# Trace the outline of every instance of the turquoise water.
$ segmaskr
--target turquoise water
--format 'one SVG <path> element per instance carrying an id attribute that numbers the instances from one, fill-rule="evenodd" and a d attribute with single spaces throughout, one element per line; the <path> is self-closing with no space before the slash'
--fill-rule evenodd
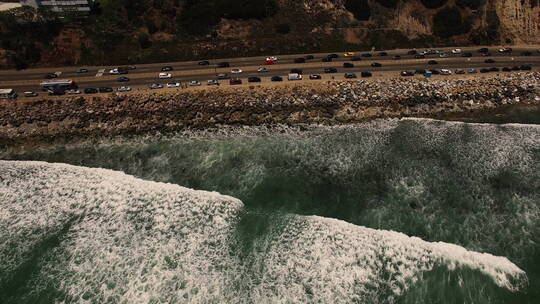
<path id="1" fill-rule="evenodd" d="M 318 127 L 231 128 L 217 132 L 188 133 L 164 138 L 145 138 L 42 148 L 29 151 L 3 151 L 0 158 L 8 160 L 35 160 L 80 166 L 68 178 L 50 168 L 44 169 L 43 178 L 56 177 L 47 182 L 25 180 L 35 169 L 22 168 L 0 180 L 0 187 L 19 195 L 44 189 L 64 189 L 45 200 L 37 194 L 3 200 L 5 204 L 28 203 L 9 216 L 26 225 L 22 232 L 5 227 L 9 233 L 0 235 L 5 266 L 0 264 L 0 303 L 47 303 L 64 300 L 77 303 L 81 298 L 98 303 L 109 297 L 111 302 L 126 302 L 286 303 L 536 303 L 540 295 L 540 126 L 524 124 L 505 125 L 479 124 L 412 119 L 408 120 L 382 120 L 354 126 Z M 164 267 L 144 283 L 136 275 L 131 278 L 138 290 L 160 291 L 153 298 L 135 297 L 127 282 L 107 282 L 101 271 L 113 277 L 140 270 L 137 260 L 90 271 L 83 277 L 72 260 L 94 257 L 96 252 L 75 240 L 96 240 L 93 247 L 115 252 L 121 242 L 140 238 L 154 239 L 156 210 L 163 202 L 158 194 L 145 194 L 138 211 L 129 212 L 119 207 L 132 204 L 131 192 L 153 193 L 155 184 L 145 184 L 128 191 L 123 189 L 140 183 L 123 176 L 111 178 L 111 185 L 122 179 L 122 185 L 107 189 L 84 167 L 113 169 L 146 181 L 163 182 L 199 190 L 213 191 L 239 199 L 241 203 L 222 216 L 226 229 L 199 232 L 204 222 L 194 223 L 181 233 L 182 238 L 196 232 L 206 238 L 224 232 L 223 239 L 202 241 L 201 248 L 216 248 L 202 253 L 201 263 L 212 262 L 207 281 L 185 275 L 192 262 L 193 254 L 179 253 L 168 247 L 167 272 Z M 99 216 L 109 226 L 117 215 L 134 217 L 129 233 L 110 236 L 96 228 L 99 221 L 88 215 L 90 207 L 103 201 L 112 204 Z M 159 245 L 144 239 L 144 257 L 153 260 L 167 245 L 181 239 L 173 230 L 159 233 Z M 58 209 L 45 209 L 54 220 L 33 220 L 40 225 L 24 222 L 52 198 L 59 200 Z M 456 257 L 439 247 L 439 243 L 449 247 L 451 252 L 466 250 L 472 258 Z M 149 227 L 139 214 L 146 212 L 155 218 Z M 165 211 L 163 223 L 171 225 L 176 219 Z M 501 258 L 494 261 L 478 253 L 488 253 Z M 91 175 L 95 183 L 88 187 L 84 180 Z M 132 255 L 133 248 L 127 246 L 121 254 Z M 397 232 L 423 239 L 420 243 Z M 108 196 L 117 197 L 118 203 L 107 202 Z M 225 211 L 215 209 L 212 218 Z M 520 274 L 506 262 L 525 272 Z M 496 279 L 502 271 L 505 280 Z M 191 290 L 186 297 L 180 290 Z M 146 211 L 145 204 L 155 206 Z"/>

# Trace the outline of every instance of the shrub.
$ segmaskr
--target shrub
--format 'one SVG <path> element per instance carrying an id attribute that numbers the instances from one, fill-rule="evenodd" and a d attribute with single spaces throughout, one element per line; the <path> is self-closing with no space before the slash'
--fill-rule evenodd
<path id="1" fill-rule="evenodd" d="M 448 38 L 452 36 L 468 32 L 471 28 L 471 24 L 469 20 L 463 20 L 460 11 L 455 7 L 447 8 L 440 11 L 433 16 L 433 20 L 434 32 L 437 36 L 444 38 Z"/>
<path id="2" fill-rule="evenodd" d="M 422 4 L 427 8 L 428 8 L 432 9 L 441 7 L 447 3 L 447 0 L 421 0 Z"/>
<path id="3" fill-rule="evenodd" d="M 289 24 L 279 24 L 276 28 L 276 32 L 280 34 L 288 34 L 290 32 L 290 28 Z"/>
<path id="4" fill-rule="evenodd" d="M 346 0 L 345 4 L 345 8 L 351 12 L 352 14 L 353 12 L 354 17 L 359 20 L 369 20 L 369 19 L 371 15 L 371 11 L 368 3 L 367 0 Z"/>

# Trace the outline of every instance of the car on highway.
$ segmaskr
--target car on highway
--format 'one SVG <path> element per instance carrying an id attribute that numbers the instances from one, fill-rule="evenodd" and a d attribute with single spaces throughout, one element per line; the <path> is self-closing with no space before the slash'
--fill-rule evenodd
<path id="1" fill-rule="evenodd" d="M 200 66 L 205 66 L 210 65 L 210 62 L 207 60 L 202 60 L 204 61 L 199 61 L 198 64 Z"/>
<path id="2" fill-rule="evenodd" d="M 481 56 L 485 57 L 489 57 L 492 56 L 491 52 L 483 52 L 485 53 L 481 53 Z"/>
<path id="3" fill-rule="evenodd" d="M 261 82 L 261 78 L 254 76 L 250 76 L 252 77 L 248 77 L 248 82 Z"/>
<path id="4" fill-rule="evenodd" d="M 95 88 L 85 88 L 84 91 L 85 94 L 93 94 L 98 93 L 98 90 Z"/>
<path id="5" fill-rule="evenodd" d="M 24 97 L 37 97 L 39 94 L 36 92 L 31 91 L 28 91 L 23 93 L 24 95 Z"/>
<path id="6" fill-rule="evenodd" d="M 448 56 L 448 54 L 444 52 L 441 52 L 439 55 L 440 58 L 447 58 Z"/>
<path id="7" fill-rule="evenodd" d="M 428 63 L 428 65 L 435 65 L 439 63 L 435 60 L 429 60 Z"/>
<path id="8" fill-rule="evenodd" d="M 360 57 L 371 58 L 372 56 L 372 54 L 370 53 L 365 53 L 360 55 L 362 56 Z"/>
<path id="9" fill-rule="evenodd" d="M 488 69 L 491 71 L 489 72 L 499 72 L 500 70 L 500 69 L 496 67 L 492 67 Z"/>
<path id="10" fill-rule="evenodd" d="M 343 56 L 348 57 L 352 57 L 356 55 L 356 53 L 354 52 L 347 52 L 343 54 Z"/>
<path id="11" fill-rule="evenodd" d="M 158 78 L 161 79 L 168 79 L 172 78 L 172 74 L 168 73 L 162 73 L 164 72 L 160 73 L 159 72 Z"/>
<path id="12" fill-rule="evenodd" d="M 289 73 L 288 75 L 288 79 L 289 81 L 298 80 L 302 80 L 302 74 L 294 73 Z"/>
<path id="13" fill-rule="evenodd" d="M 312 55 L 306 55 L 305 58 L 307 60 L 313 60 L 315 57 Z"/>
<path id="14" fill-rule="evenodd" d="M 76 95 L 81 94 L 81 91 L 80 90 L 72 89 L 73 90 L 69 90 L 65 91 L 66 94 L 71 95 Z"/>
<path id="15" fill-rule="evenodd" d="M 461 69 L 457 69 L 453 72 L 456 74 L 465 74 L 465 71 Z"/>
<path id="16" fill-rule="evenodd" d="M 357 75 L 354 73 L 345 73 L 344 76 L 346 79 L 350 79 L 357 78 Z"/>
<path id="17" fill-rule="evenodd" d="M 519 71 L 520 69 L 520 67 L 518 66 L 513 66 L 512 69 L 512 71 Z"/>
<path id="18" fill-rule="evenodd" d="M 261 67 L 257 69 L 257 72 L 268 72 L 268 69 L 264 67 Z"/>
<path id="19" fill-rule="evenodd" d="M 414 76 L 414 72 L 412 71 L 401 71 L 400 74 L 402 76 Z"/>
<path id="20" fill-rule="evenodd" d="M 339 55 L 338 55 L 334 53 L 332 54 L 327 55 L 328 58 L 333 58 L 331 59 L 339 58 Z"/>
<path id="21" fill-rule="evenodd" d="M 303 71 L 300 69 L 294 68 L 290 70 L 290 73 L 303 74 Z"/>
<path id="22" fill-rule="evenodd" d="M 484 47 L 485 48 L 481 48 L 477 51 L 480 53 L 485 53 L 489 52 L 489 49 Z"/>
<path id="23" fill-rule="evenodd" d="M 219 85 L 219 81 L 217 80 L 208 80 L 207 83 L 207 85 Z"/>
<path id="24" fill-rule="evenodd" d="M 88 69 L 80 68 L 78 69 L 76 69 L 75 72 L 78 73 L 88 73 Z"/>
<path id="25" fill-rule="evenodd" d="M 109 72 L 109 74 L 113 75 L 117 75 L 120 74 L 120 71 L 116 68 L 112 69 L 110 69 Z"/>
<path id="26" fill-rule="evenodd" d="M 505 48 L 500 48 L 498 51 L 501 53 L 511 53 L 513 51 L 512 48 L 507 47 Z"/>
<path id="27" fill-rule="evenodd" d="M 418 54 L 414 55 L 414 58 L 417 59 L 424 59 L 425 57 L 425 55 L 423 54 Z"/>
<path id="28" fill-rule="evenodd" d="M 490 69 L 488 68 L 481 68 L 480 71 L 480 73 L 486 73 L 490 72 Z"/>
<path id="29" fill-rule="evenodd" d="M 520 68 L 519 66 L 520 70 L 532 70 L 532 65 L 528 64 L 523 64 L 525 65 L 521 65 Z"/>
<path id="30" fill-rule="evenodd" d="M 191 81 L 187 84 L 190 86 L 201 86 L 201 82 L 194 80 Z"/>
<path id="31" fill-rule="evenodd" d="M 371 67 L 382 67 L 382 64 L 377 62 L 373 62 L 372 64 L 371 62 Z"/>
<path id="32" fill-rule="evenodd" d="M 218 68 L 223 68 L 230 67 L 230 66 L 229 62 L 219 62 L 217 65 Z"/>
<path id="33" fill-rule="evenodd" d="M 343 67 L 346 68 L 354 68 L 354 64 L 353 63 L 345 62 L 344 64 L 343 62 Z"/>
<path id="34" fill-rule="evenodd" d="M 362 58 L 358 56 L 355 56 L 350 59 L 352 61 L 361 61 L 362 59 Z"/>
<path id="35" fill-rule="evenodd" d="M 173 67 L 171 66 L 165 66 L 161 68 L 162 73 L 163 72 L 172 71 L 173 69 Z"/>
<path id="36" fill-rule="evenodd" d="M 470 52 L 463 52 L 461 55 L 461 57 L 471 57 L 474 55 Z"/>
<path id="37" fill-rule="evenodd" d="M 380 52 L 379 51 L 378 56 L 383 57 L 388 56 L 388 53 L 386 52 Z"/>
<path id="38" fill-rule="evenodd" d="M 324 73 L 337 73 L 337 69 L 332 67 L 328 67 L 330 68 L 324 68 Z"/>
<path id="39" fill-rule="evenodd" d="M 362 71 L 361 73 L 361 77 L 365 78 L 370 77 L 372 77 L 372 73 L 369 71 Z"/>
<path id="40" fill-rule="evenodd" d="M 168 83 L 167 83 L 166 87 L 169 88 L 178 88 L 182 85 L 178 82 L 170 82 Z"/>
<path id="41" fill-rule="evenodd" d="M 521 56 L 531 56 L 532 54 L 532 52 L 528 51 L 523 51 L 522 53 L 521 51 Z"/>
<path id="42" fill-rule="evenodd" d="M 135 65 L 130 65 L 126 66 L 126 69 L 133 70 L 137 69 Z"/>
<path id="43" fill-rule="evenodd" d="M 422 75 L 426 73 L 426 70 L 424 69 L 418 69 L 414 71 L 415 74 Z"/>
<path id="44" fill-rule="evenodd" d="M 477 73 L 477 70 L 473 68 L 471 68 L 467 70 L 467 73 L 471 74 L 476 73 Z"/>
<path id="45" fill-rule="evenodd" d="M 510 67 L 504 67 L 503 66 L 502 71 L 507 72 L 511 72 L 512 70 L 512 68 Z"/>
<path id="46" fill-rule="evenodd" d="M 241 69 L 235 68 L 236 69 L 232 69 L 231 72 L 233 74 L 241 74 L 243 71 Z"/>
<path id="47" fill-rule="evenodd" d="M 451 75 L 452 73 L 452 71 L 448 69 L 441 69 L 440 72 L 441 75 Z"/>
<path id="48" fill-rule="evenodd" d="M 332 62 L 332 58 L 330 57 L 325 57 L 320 60 L 323 62 Z"/>
<path id="49" fill-rule="evenodd" d="M 238 85 L 242 84 L 242 80 L 238 78 L 232 78 L 231 80 L 230 78 L 229 84 L 232 85 Z"/>
<path id="50" fill-rule="evenodd" d="M 45 75 L 45 79 L 53 79 L 58 77 L 59 76 L 55 73 L 48 73 Z"/>
<path id="51" fill-rule="evenodd" d="M 124 92 L 131 91 L 132 89 L 131 87 L 127 86 L 120 86 L 122 87 L 118 87 L 117 90 L 119 92 Z"/>
<path id="52" fill-rule="evenodd" d="M 399 55 L 394 55 L 393 58 L 395 60 L 400 60 L 401 58 L 401 56 Z"/>
<path id="53" fill-rule="evenodd" d="M 462 52 L 462 50 L 458 48 L 459 49 L 453 49 L 451 52 L 454 54 L 461 54 Z"/>
<path id="54" fill-rule="evenodd" d="M 128 82 L 131 80 L 127 77 L 125 77 L 121 76 L 123 77 L 118 77 L 117 80 L 117 82 Z"/>
<path id="55" fill-rule="evenodd" d="M 495 60 L 490 58 L 489 59 L 485 59 L 484 62 L 485 63 L 495 63 Z"/>
<path id="56" fill-rule="evenodd" d="M 267 57 L 266 60 L 269 61 L 276 61 L 279 59 L 275 56 L 269 56 L 271 57 Z"/>
<path id="57" fill-rule="evenodd" d="M 272 76 L 271 79 L 272 82 L 276 82 L 283 81 L 283 78 L 280 76 Z"/>
<path id="58" fill-rule="evenodd" d="M 159 89 L 163 88 L 163 85 L 158 83 L 152 83 L 154 84 L 150 84 L 149 87 L 151 89 Z"/>
<path id="59" fill-rule="evenodd" d="M 317 74 L 311 74 L 310 76 L 309 74 L 309 79 L 311 80 L 315 80 L 322 79 L 322 76 Z"/>
<path id="60" fill-rule="evenodd" d="M 415 50 L 409 50 L 407 53 L 407 55 L 416 55 L 418 52 Z"/>
<path id="61" fill-rule="evenodd" d="M 65 91 L 63 89 L 57 88 L 51 88 L 49 89 L 48 90 L 48 95 L 51 96 L 58 96 L 65 95 Z"/>
<path id="62" fill-rule="evenodd" d="M 113 89 L 110 87 L 99 87 L 98 89 L 99 93 L 106 93 L 113 92 Z"/>
<path id="63" fill-rule="evenodd" d="M 224 73 L 220 73 L 216 75 L 217 79 L 228 79 L 230 78 L 228 74 Z"/>
<path id="64" fill-rule="evenodd" d="M 264 63 L 264 65 L 272 65 L 276 63 L 272 60 L 266 60 Z"/>
<path id="65" fill-rule="evenodd" d="M 306 62 L 305 58 L 299 57 L 301 58 L 296 58 L 294 59 L 294 63 L 304 63 Z"/>

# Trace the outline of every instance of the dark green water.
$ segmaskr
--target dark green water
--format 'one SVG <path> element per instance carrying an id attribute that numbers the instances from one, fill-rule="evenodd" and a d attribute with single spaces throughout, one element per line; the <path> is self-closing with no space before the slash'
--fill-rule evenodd
<path id="1" fill-rule="evenodd" d="M 208 133 L 191 134 L 163 139 L 148 139 L 48 147 L 28 151 L 2 151 L 0 158 L 8 160 L 36 160 L 71 164 L 76 166 L 113 169 L 145 180 L 171 183 L 195 189 L 214 191 L 240 199 L 245 207 L 235 227 L 235 255 L 252 278 L 265 257 L 255 253 L 269 252 L 273 238 L 286 234 L 292 215 L 312 215 L 343 220 L 354 225 L 400 232 L 432 242 L 442 242 L 460 245 L 471 251 L 484 252 L 507 258 L 526 273 L 529 282 L 514 292 L 496 284 L 491 276 L 465 266 L 455 268 L 443 263 L 422 274 L 417 281 L 409 282 L 403 293 L 395 295 L 392 288 L 373 287 L 377 296 L 360 298 L 355 302 L 406 303 L 536 303 L 540 296 L 540 126 L 524 124 L 517 125 L 471 124 L 426 120 L 392 120 L 342 127 L 310 127 L 302 131 L 286 128 L 277 129 L 251 128 L 231 130 L 217 134 Z M 0 296 L 14 303 L 28 300 L 11 286 L 31 281 L 10 279 L 11 285 L 0 287 Z M 32 276 L 32 267 L 39 268 L 39 256 L 30 256 L 28 268 L 20 270 Z M 238 282 L 235 288 L 248 294 L 251 290 L 246 283 Z M 61 296 L 51 291 L 41 301 L 47 303 Z M 234 302 L 233 298 L 202 301 L 207 302 Z M 314 292 L 306 287 L 302 303 Z M 266 297 L 268 302 L 288 302 Z M 336 297 L 335 303 L 345 302 Z"/>

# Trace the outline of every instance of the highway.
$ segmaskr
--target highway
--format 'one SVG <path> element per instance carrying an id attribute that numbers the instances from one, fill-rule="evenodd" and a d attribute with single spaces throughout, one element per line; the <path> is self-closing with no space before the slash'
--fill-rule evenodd
<path id="1" fill-rule="evenodd" d="M 226 73 L 231 77 L 242 78 L 245 85 L 249 76 L 256 76 L 261 78 L 263 82 L 268 82 L 272 76 L 282 76 L 286 81 L 286 76 L 293 68 L 302 70 L 305 79 L 310 74 L 319 74 L 325 79 L 335 78 L 339 79 L 343 78 L 344 73 L 356 73 L 359 78 L 361 71 L 371 71 L 376 77 L 378 73 L 390 74 L 394 71 L 396 76 L 403 70 L 430 69 L 448 69 L 453 70 L 460 69 L 496 67 L 500 68 L 531 64 L 536 71 L 540 65 L 540 55 L 537 48 L 514 48 L 512 53 L 501 53 L 497 51 L 499 47 L 489 47 L 492 56 L 483 56 L 477 51 L 481 47 L 461 48 L 463 52 L 471 52 L 474 57 L 463 57 L 459 54 L 451 54 L 452 48 L 436 48 L 445 51 L 448 57 L 440 59 L 438 55 L 428 55 L 422 59 L 416 59 L 414 55 L 407 55 L 408 50 L 389 50 L 387 56 L 378 56 L 381 51 L 371 52 L 373 57 L 361 57 L 361 61 L 351 61 L 351 57 L 346 57 L 341 53 L 335 53 L 340 56 L 331 62 L 322 62 L 321 59 L 330 53 L 285 55 L 280 56 L 274 65 L 264 65 L 265 57 L 228 58 L 210 61 L 210 65 L 206 66 L 198 65 L 198 61 L 145 64 L 138 65 L 126 75 L 109 75 L 109 70 L 116 67 L 111 66 L 42 68 L 23 70 L 0 70 L 0 88 L 12 88 L 18 92 L 31 91 L 41 92 L 40 84 L 44 79 L 47 73 L 61 72 L 59 79 L 72 79 L 77 83 L 81 91 L 85 88 L 111 87 L 115 88 L 126 85 L 134 89 L 141 88 L 146 88 L 153 83 L 159 83 L 164 85 L 169 82 L 188 82 L 196 79 L 205 85 L 207 80 L 216 78 L 217 73 Z M 158 79 L 158 75 L 164 66 L 172 66 L 172 79 Z M 315 58 L 304 63 L 294 63 L 295 58 L 304 57 L 312 54 Z M 335 74 L 324 74 L 324 68 L 333 67 L 339 71 Z M 125 76 L 131 79 L 126 83 L 120 83 L 115 80 L 120 76 Z M 219 68 L 215 65 L 220 62 L 228 62 L 231 66 L 227 68 Z M 236 75 L 232 74 L 231 70 L 236 68 L 242 69 L 243 73 Z M 345 61 L 354 64 L 354 68 L 343 68 Z M 88 69 L 88 73 L 75 73 L 78 68 Z M 259 67 L 266 67 L 269 72 L 256 72 Z M 379 62 L 383 67 L 370 67 L 373 62 Z M 523 51 L 531 51 L 531 56 L 521 56 Z M 495 63 L 484 63 L 487 58 L 493 59 Z M 435 60 L 439 63 L 435 65 L 427 64 L 431 60 Z M 397 60 L 393 59 L 393 55 L 400 55 L 401 59 Z M 356 52 L 357 57 L 368 52 Z M 228 84 L 228 80 L 221 80 L 221 84 Z M 97 74 L 100 70 L 104 71 L 103 75 Z"/>

